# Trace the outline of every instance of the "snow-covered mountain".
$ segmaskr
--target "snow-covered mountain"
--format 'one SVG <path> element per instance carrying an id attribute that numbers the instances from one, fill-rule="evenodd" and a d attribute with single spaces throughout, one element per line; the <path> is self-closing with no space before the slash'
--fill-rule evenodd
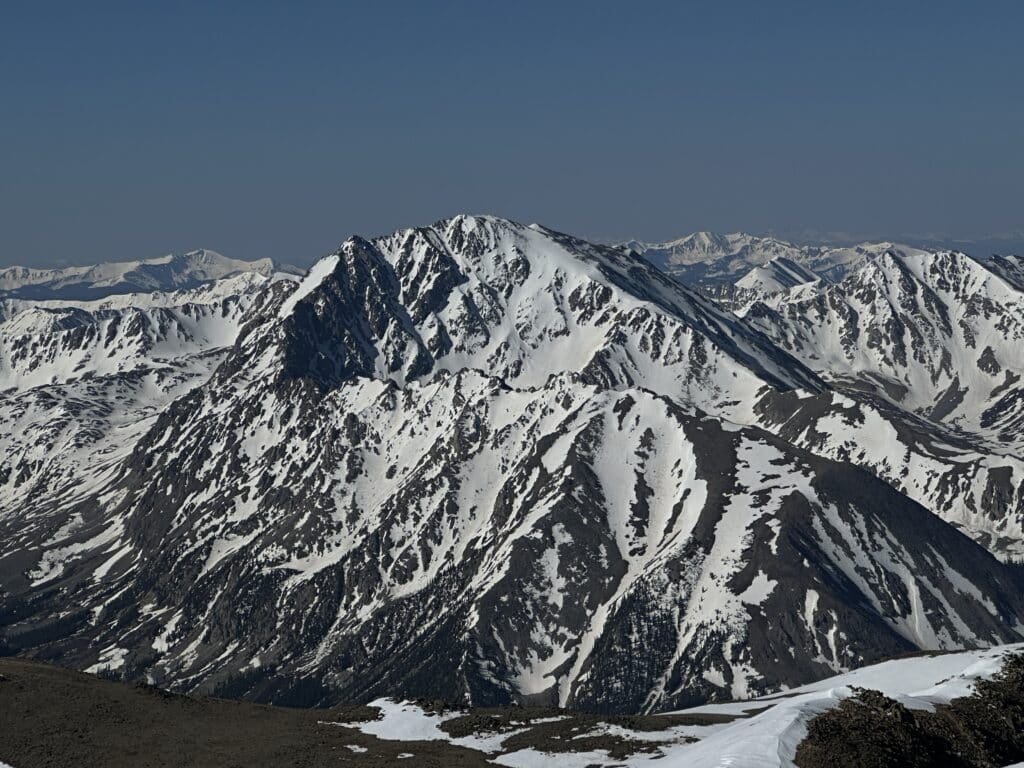
<path id="1" fill-rule="evenodd" d="M 776 257 L 788 257 L 799 252 L 799 248 L 793 244 L 771 237 L 760 237 L 742 233 L 727 234 L 701 231 L 673 240 L 661 243 L 633 240 L 623 243 L 624 247 L 637 252 L 657 264 L 671 267 L 716 262 L 727 257 L 758 264 L 764 263 Z"/>
<path id="2" fill-rule="evenodd" d="M 0 269 L 0 299 L 55 300 L 87 300 L 108 297 L 115 294 L 144 293 L 191 289 L 212 281 L 247 273 L 252 273 L 268 278 L 277 274 L 294 275 L 301 274 L 296 268 L 267 259 L 245 261 L 229 258 L 209 250 L 202 249 L 182 254 L 173 254 L 146 260 L 46 269 L 14 266 Z"/>
<path id="3" fill-rule="evenodd" d="M 66 518 L 66 505 L 104 483 L 108 471 L 124 458 L 161 411 L 176 398 L 208 378 L 271 283 L 294 281 L 294 269 L 265 260 L 250 262 L 229 259 L 207 250 L 152 260 L 53 270 L 32 270 L 15 267 L 0 271 L 0 511 L 31 510 Z"/>
<path id="4" fill-rule="evenodd" d="M 797 286 L 826 281 L 791 259 L 782 256 L 773 258 L 762 265 L 753 267 L 741 277 L 734 280 L 710 283 L 700 282 L 694 287 L 722 308 L 742 316 L 750 306 L 757 302 Z"/>
<path id="5" fill-rule="evenodd" d="M 621 248 L 640 254 L 667 273 L 687 285 L 714 290 L 733 286 L 743 281 L 742 289 L 772 290 L 774 282 L 787 287 L 797 280 L 804 282 L 818 278 L 828 282 L 837 282 L 869 258 L 889 251 L 909 255 L 925 253 L 919 249 L 887 242 L 862 244 L 850 246 L 798 245 L 771 237 L 762 237 L 742 233 L 720 234 L 708 232 L 698 232 L 679 239 L 663 243 L 651 243 L 635 240 L 622 243 Z"/>
<path id="6" fill-rule="evenodd" d="M 230 281 L 156 300 L 145 310 L 123 296 L 87 306 L 19 308 L 3 373 L 13 391 L 1 402 L 23 425 L 4 434 L 0 486 L 7 500 L 0 516 L 0 641 L 5 649 L 158 684 L 280 702 L 319 703 L 394 695 L 440 696 L 473 705 L 530 701 L 609 711 L 663 710 L 708 700 L 757 695 L 912 650 L 963 648 L 1018 641 L 1024 629 L 1021 574 L 886 481 L 877 467 L 853 468 L 836 449 L 858 430 L 836 420 L 824 446 L 814 442 L 828 411 L 847 401 L 846 416 L 873 405 L 841 390 L 770 338 L 775 329 L 732 315 L 622 248 L 597 246 L 547 229 L 489 217 L 461 217 L 371 240 L 353 238 L 314 266 L 300 283 L 263 279 L 253 292 L 229 291 Z M 792 434 L 790 425 L 813 418 L 814 429 Z M 903 429 L 902 410 L 878 417 Z M 153 376 L 158 365 L 175 371 L 171 380 Z M 78 463 L 64 460 L 69 439 Z"/>
<path id="7" fill-rule="evenodd" d="M 163 409 L 179 396 L 206 380 L 226 353 L 245 320 L 273 292 L 286 289 L 289 279 L 270 289 L 273 280 L 251 271 L 188 290 L 146 294 L 123 294 L 93 301 L 77 301 L 5 299 L 0 301 L 0 517 L 19 520 L 27 532 L 36 513 L 48 519 L 67 520 L 69 505 L 102 486 Z"/>
<path id="8" fill-rule="evenodd" d="M 774 294 L 801 285 L 813 282 L 819 279 L 815 273 L 788 258 L 782 257 L 776 257 L 763 264 L 753 268 L 736 282 L 736 286 L 742 290 L 755 291 L 764 294 Z"/>
<path id="9" fill-rule="evenodd" d="M 1021 555 L 1024 536 L 1024 345 L 1024 292 L 995 269 L 954 251 L 904 256 L 889 251 L 871 259 L 841 282 L 833 285 L 805 284 L 768 296 L 741 312 L 749 325 L 765 332 L 843 393 L 783 406 L 761 425 L 818 453 L 853 462 L 867 468 L 999 552 Z"/>
<path id="10" fill-rule="evenodd" d="M 1024 435 L 1024 406 L 1012 392 L 1024 371 L 1024 291 L 968 256 L 953 252 L 920 254 L 908 257 L 888 252 L 868 261 L 841 283 L 828 286 L 800 285 L 772 295 L 746 313 L 747 321 L 772 336 L 779 344 L 825 376 L 837 379 L 854 379 L 897 404 L 928 419 L 1020 449 Z"/>

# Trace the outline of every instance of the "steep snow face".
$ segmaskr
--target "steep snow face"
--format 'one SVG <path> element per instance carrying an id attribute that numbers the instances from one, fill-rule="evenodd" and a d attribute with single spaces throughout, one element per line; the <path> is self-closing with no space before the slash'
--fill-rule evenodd
<path id="1" fill-rule="evenodd" d="M 742 317 L 751 305 L 779 293 L 787 291 L 798 286 L 803 286 L 805 291 L 812 292 L 818 290 L 818 284 L 827 282 L 805 267 L 786 257 L 776 257 L 760 266 L 755 266 L 738 279 L 713 283 L 702 283 L 698 286 L 701 293 L 711 299 L 722 308 Z"/>
<path id="2" fill-rule="evenodd" d="M 986 267 L 1019 290 L 1024 291 L 1024 258 L 1020 255 L 995 255 L 984 262 Z"/>
<path id="3" fill-rule="evenodd" d="M 283 302 L 278 313 L 278 318 L 285 318 L 290 316 L 298 302 L 306 297 L 318 288 L 323 281 L 336 269 L 340 257 L 336 253 L 318 261 L 301 280 L 296 288 Z"/>
<path id="4" fill-rule="evenodd" d="M 111 263 L 90 266 L 43 269 L 16 267 L 0 269 L 0 299 L 13 298 L 36 301 L 49 299 L 66 300 L 91 300 L 117 294 L 180 290 L 194 288 L 202 284 L 241 274 L 252 273 L 268 279 L 277 274 L 296 276 L 300 272 L 296 268 L 265 259 L 250 262 L 229 258 L 209 250 L 198 250 L 182 254 L 172 254 L 147 260 Z"/>
<path id="5" fill-rule="evenodd" d="M 776 257 L 765 264 L 752 269 L 736 283 L 737 287 L 744 290 L 755 291 L 762 294 L 772 294 L 787 290 L 795 286 L 813 282 L 818 279 L 816 275 L 808 269 L 789 259 L 781 257 Z"/>
<path id="6" fill-rule="evenodd" d="M 747 697 L 914 649 L 974 647 L 1020 639 L 1024 605 L 1018 576 L 952 527 L 865 472 L 814 455 L 738 421 L 758 419 L 780 398 L 804 402 L 833 397 L 813 374 L 738 321 L 634 257 L 543 229 L 486 217 L 458 217 L 371 241 L 355 238 L 315 268 L 292 293 L 271 285 L 210 380 L 174 401 L 66 521 L 50 517 L 27 534 L 19 519 L 1 520 L 0 578 L 11 596 L 37 606 L 31 615 L 6 615 L 5 640 L 14 650 L 42 649 L 80 667 L 149 677 L 161 684 L 299 704 L 426 694 L 479 704 L 531 702 L 620 711 L 657 710 L 712 699 Z"/>

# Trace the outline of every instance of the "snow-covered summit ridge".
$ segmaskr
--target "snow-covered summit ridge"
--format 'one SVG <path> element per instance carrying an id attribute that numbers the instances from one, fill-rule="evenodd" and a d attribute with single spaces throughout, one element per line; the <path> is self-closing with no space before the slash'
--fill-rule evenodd
<path id="1" fill-rule="evenodd" d="M 433 375 L 438 371 L 482 370 L 521 386 L 542 386 L 549 376 L 572 372 L 608 386 L 642 385 L 713 409 L 716 402 L 749 400 L 765 384 L 780 389 L 818 389 L 820 384 L 812 374 L 706 298 L 673 280 L 641 258 L 617 248 L 596 245 L 537 225 L 527 226 L 492 216 L 462 216 L 372 239 L 350 238 L 338 251 L 317 263 L 281 308 L 282 355 L 303 365 L 286 367 L 289 375 L 315 369 L 317 379 L 364 375 L 404 382 Z M 342 343 L 323 344 L 326 320 L 336 329 Z"/>

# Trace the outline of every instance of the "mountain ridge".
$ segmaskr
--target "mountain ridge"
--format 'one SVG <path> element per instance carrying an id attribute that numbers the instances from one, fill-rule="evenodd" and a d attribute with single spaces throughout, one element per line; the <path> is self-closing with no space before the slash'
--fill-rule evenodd
<path id="1" fill-rule="evenodd" d="M 921 248 L 885 241 L 847 245 L 809 244 L 799 245 L 771 236 L 760 236 L 739 232 L 725 234 L 699 232 L 663 243 L 649 243 L 633 240 L 619 246 L 637 252 L 678 280 L 687 284 L 713 290 L 729 286 L 777 259 L 785 259 L 828 283 L 839 281 L 866 259 L 887 251 L 908 254 L 925 253 Z"/>
<path id="2" fill-rule="evenodd" d="M 210 250 L 200 249 L 183 253 L 174 253 L 148 259 L 122 262 L 109 262 L 96 265 L 47 268 L 34 268 L 15 266 L 0 268 L 0 299 L 21 299 L 35 301 L 50 299 L 86 301 L 121 294 L 193 289 L 210 282 L 249 272 L 270 278 L 276 274 L 297 275 L 299 269 L 267 258 L 251 261 L 232 259 Z"/>

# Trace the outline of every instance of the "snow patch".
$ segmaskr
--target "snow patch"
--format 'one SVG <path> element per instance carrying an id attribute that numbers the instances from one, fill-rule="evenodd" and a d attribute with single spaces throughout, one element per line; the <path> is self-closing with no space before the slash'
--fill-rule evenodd
<path id="1" fill-rule="evenodd" d="M 278 313 L 279 318 L 284 319 L 292 314 L 297 303 L 309 295 L 332 273 L 339 263 L 340 258 L 339 254 L 332 254 L 316 262 L 294 290 L 282 304 Z"/>

